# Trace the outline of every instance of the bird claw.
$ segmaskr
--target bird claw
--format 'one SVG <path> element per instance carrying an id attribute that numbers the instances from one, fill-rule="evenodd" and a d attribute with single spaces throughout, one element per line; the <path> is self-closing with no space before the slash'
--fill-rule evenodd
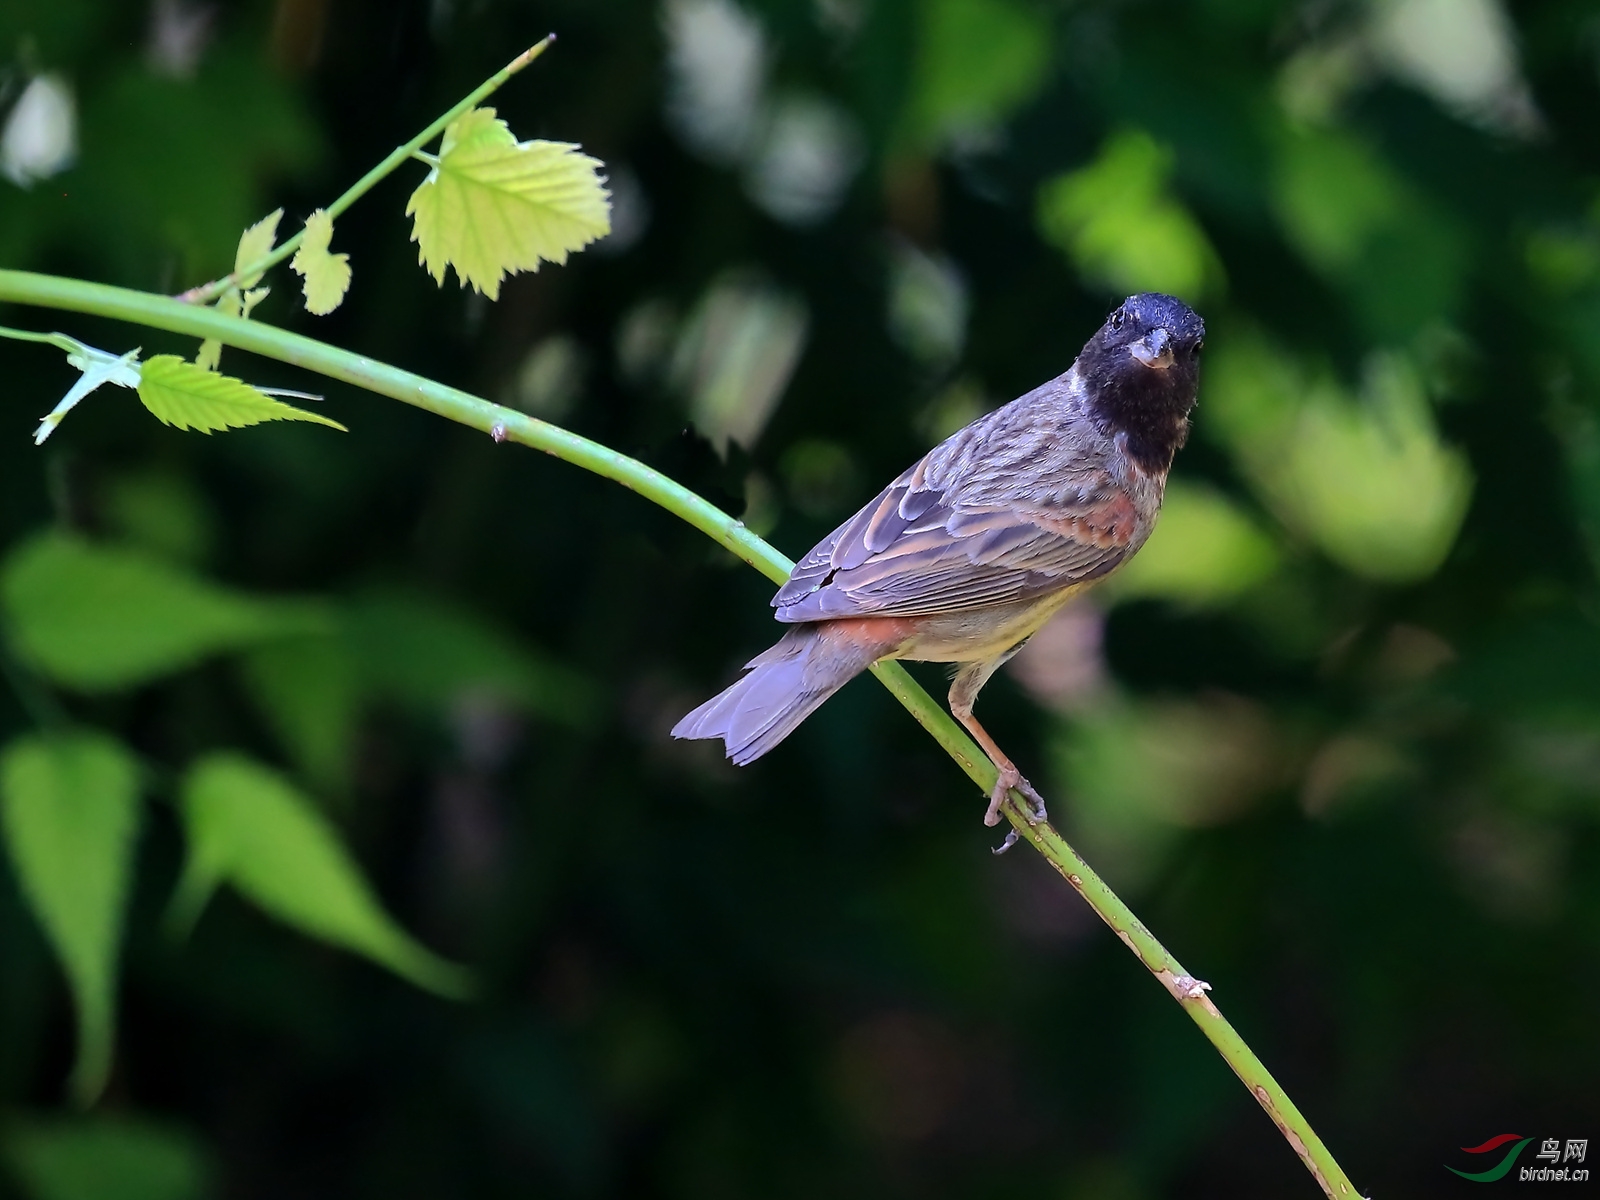
<path id="1" fill-rule="evenodd" d="M 1031 807 L 1027 813 L 1029 825 L 1036 825 L 1048 820 L 1048 813 L 1042 796 L 1014 766 L 1000 768 L 996 782 L 990 793 L 990 803 L 984 817 L 985 825 L 992 827 L 1001 823 L 1001 811 L 1011 790 L 1018 790 L 1030 803 Z"/>
<path id="2" fill-rule="evenodd" d="M 1035 826 L 1049 820 L 1049 815 L 1042 795 L 1025 779 L 1019 779 L 1018 788 L 1031 803 L 1032 807 L 1027 815 L 1029 824 Z"/>
<path id="3" fill-rule="evenodd" d="M 1000 810 L 1007 800 L 1011 784 L 1007 778 L 1007 772 L 1002 770 L 989 796 L 989 804 L 983 819 L 985 826 L 992 827 L 999 825 L 1002 819 Z M 1015 770 L 1009 773 L 1015 775 Z"/>
<path id="4" fill-rule="evenodd" d="M 1015 828 L 1008 831 L 1001 845 L 992 849 L 991 854 L 997 857 L 1006 853 L 1019 841 L 1020 835 Z"/>

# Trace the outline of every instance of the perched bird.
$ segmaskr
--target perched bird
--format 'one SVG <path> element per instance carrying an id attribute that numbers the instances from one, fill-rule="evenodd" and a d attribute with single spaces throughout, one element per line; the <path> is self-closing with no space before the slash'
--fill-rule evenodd
<path id="1" fill-rule="evenodd" d="M 901 659 L 960 663 L 949 693 L 950 709 L 999 770 L 984 822 L 997 825 L 1007 792 L 1016 787 L 1044 817 L 1042 799 L 972 714 L 980 688 L 1069 598 L 1110 574 L 1142 547 L 1156 522 L 1173 456 L 1185 441 L 1197 392 L 1204 323 L 1184 302 L 1152 292 L 1127 298 L 1091 338 L 1066 373 L 966 426 L 937 446 L 801 559 L 773 601 L 778 621 L 794 625 L 775 645 L 749 662 L 743 678 L 684 717 L 671 732 L 680 739 L 722 738 L 729 758 L 744 765 L 770 751 L 837 689 L 878 660 Z"/>

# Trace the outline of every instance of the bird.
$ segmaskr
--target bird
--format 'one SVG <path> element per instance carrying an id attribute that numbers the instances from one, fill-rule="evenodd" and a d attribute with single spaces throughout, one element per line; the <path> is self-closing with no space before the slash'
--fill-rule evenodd
<path id="1" fill-rule="evenodd" d="M 682 718 L 671 731 L 676 739 L 722 739 L 728 759 L 743 766 L 768 753 L 846 682 L 882 659 L 956 663 L 948 700 L 952 714 L 991 759 L 997 771 L 984 824 L 997 825 L 1008 793 L 1015 788 L 1028 799 L 1034 824 L 1047 818 L 1044 800 L 974 716 L 974 703 L 985 682 L 1065 603 L 1122 566 L 1143 546 L 1157 521 L 1172 460 L 1187 438 L 1198 389 L 1205 323 L 1187 304 L 1167 294 L 1131 295 L 1113 310 L 1063 374 L 966 425 L 928 452 L 803 557 L 772 600 L 777 621 L 792 626 L 777 643 L 748 662 L 741 679 Z"/>

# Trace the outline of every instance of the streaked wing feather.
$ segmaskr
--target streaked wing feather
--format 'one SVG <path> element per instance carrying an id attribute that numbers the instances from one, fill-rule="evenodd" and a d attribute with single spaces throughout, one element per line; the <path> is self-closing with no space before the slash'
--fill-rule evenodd
<path id="1" fill-rule="evenodd" d="M 939 498 L 927 488 L 912 492 L 913 477 L 920 479 L 925 459 L 905 472 L 869 503 L 810 551 L 797 565 L 773 602 L 780 610 L 822 585 L 831 573 L 856 567 L 891 544 L 898 531 L 895 521 L 908 523 L 916 517 L 900 517 L 899 512 L 904 502 L 911 513 L 919 516 Z"/>
<path id="2" fill-rule="evenodd" d="M 773 601 L 780 621 L 799 622 L 841 617 L 930 615 L 1028 599 L 1109 573 L 1127 555 L 1138 523 L 1131 499 L 1106 478 L 1102 486 L 1082 488 L 1083 501 L 1068 507 L 1044 509 L 1015 506 L 964 507 L 949 503 L 923 480 L 925 459 L 900 477 L 802 560 Z"/>

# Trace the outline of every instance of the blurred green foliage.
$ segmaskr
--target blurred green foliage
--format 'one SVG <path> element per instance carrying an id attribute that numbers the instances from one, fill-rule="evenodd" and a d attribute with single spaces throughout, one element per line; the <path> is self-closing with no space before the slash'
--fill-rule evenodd
<path id="1" fill-rule="evenodd" d="M 0 804 L 6 841 L 17 870 L 17 881 L 57 950 L 72 989 L 78 1020 L 79 1051 L 73 1091 L 83 1100 L 93 1100 L 102 1088 L 111 1063 L 115 979 L 132 863 L 132 845 L 138 822 L 138 767 L 131 754 L 115 740 L 100 734 L 82 733 L 49 738 L 25 737 L 11 742 L 0 759 Z"/>
<path id="2" fill-rule="evenodd" d="M 96 1118 L 56 1122 L 18 1121 L 6 1132 L 4 1154 L 17 1179 L 39 1200 L 199 1200 L 211 1190 L 213 1170 L 205 1151 L 190 1134 L 157 1122 L 124 1118 Z"/>
<path id="3" fill-rule="evenodd" d="M 1124 291 L 1161 286 L 1195 298 L 1210 326 L 1201 405 L 1157 534 L 1129 572 L 1044 630 L 984 696 L 985 723 L 1046 791 L 1064 827 L 1216 997 L 1366 1191 L 1431 1196 L 1460 1185 L 1439 1164 L 1504 1128 L 1586 1137 L 1600 1046 L 1593 1019 L 1600 909 L 1600 154 L 1594 14 L 1581 3 L 1207 0 L 1189 6 L 1037 0 L 480 0 L 476 4 L 251 0 L 219 7 L 18 0 L 0 8 L 0 263 L 176 292 L 228 270 L 240 231 L 278 205 L 297 223 L 550 28 L 559 45 L 493 101 L 516 135 L 576 142 L 609 165 L 614 234 L 563 266 L 505 280 L 498 304 L 425 277 L 402 214 L 406 187 L 383 185 L 337 225 L 355 282 L 336 314 L 313 321 L 281 268 L 255 315 L 553 418 L 660 467 L 799 553 L 942 434 L 1059 372 Z M 989 857 L 979 798 L 877 688 L 848 687 L 771 758 L 741 772 L 665 730 L 774 636 L 762 580 L 623 490 L 397 405 L 229 351 L 230 375 L 319 392 L 350 435 L 285 424 L 199 437 L 155 424 L 124 389 L 101 389 L 36 450 L 32 427 L 73 382 L 54 350 L 6 342 L 0 470 L 4 866 L 0 889 L 0 1185 L 23 1197 L 572 1195 L 1275 1196 L 1313 1193 L 1279 1135 L 1167 997 L 1038 860 Z M 195 354 L 185 340 L 60 314 L 7 310 L 0 323 L 67 332 L 118 352 Z M 31 80 L 65 84 L 74 141 L 48 146 L 11 125 Z M 445 991 L 469 963 L 479 994 L 454 1004 L 363 963 L 360 955 Z M 69 1114 L 72 1064 L 82 1096 L 110 1064 L 96 1114 Z"/>
<path id="4" fill-rule="evenodd" d="M 1038 224 L 1044 238 L 1068 254 L 1088 281 L 1119 292 L 1164 291 L 1198 304 L 1205 293 L 1221 291 L 1220 268 L 1201 228 L 1183 206 L 1168 194 L 1167 183 L 1173 165 L 1171 153 L 1143 131 L 1114 132 L 1092 163 L 1048 182 L 1039 191 Z"/>
<path id="5" fill-rule="evenodd" d="M 926 145 L 1001 120 L 1034 95 L 1044 81 L 1051 56 L 1051 25 L 1044 10 L 1012 0 L 929 0 L 916 6 L 910 18 L 914 60 L 913 79 L 905 110 L 912 143 Z"/>
<path id="6" fill-rule="evenodd" d="M 309 800 L 275 773 L 236 753 L 220 752 L 199 759 L 183 781 L 181 806 L 189 846 L 185 869 L 173 897 L 172 925 L 186 933 L 221 882 L 230 882 L 264 910 L 317 937 L 363 953 L 423 987 L 457 997 L 471 990 L 465 973 L 418 946 L 385 915 L 327 821 Z"/>
<path id="7" fill-rule="evenodd" d="M 218 652 L 315 630 L 326 623 L 316 608 L 290 602 L 261 601 L 233 593 L 132 550 L 97 547 L 71 534 L 46 532 L 18 547 L 0 570 L 0 603 L 5 615 L 9 643 L 19 660 L 62 684 L 84 691 L 119 689 L 150 682 Z"/>

